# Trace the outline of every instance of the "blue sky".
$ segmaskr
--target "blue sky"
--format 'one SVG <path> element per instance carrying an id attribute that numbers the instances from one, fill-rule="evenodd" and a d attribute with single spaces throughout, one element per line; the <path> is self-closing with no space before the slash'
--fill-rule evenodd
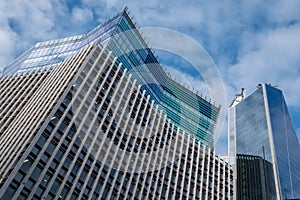
<path id="1" fill-rule="evenodd" d="M 240 88 L 245 87 L 248 94 L 252 92 L 257 84 L 264 82 L 278 85 L 283 91 L 298 134 L 300 136 L 300 103 L 299 99 L 300 93 L 300 1 L 295 0 L 283 1 L 261 1 L 257 0 L 251 1 L 237 1 L 231 0 L 219 1 L 184 0 L 172 1 L 144 0 L 136 1 L 130 0 L 126 1 L 122 0 L 84 0 L 80 1 L 70 0 L 66 1 L 60 0 L 45 1 L 35 0 L 30 1 L 14 0 L 2 0 L 0 6 L 0 67 L 4 67 L 27 49 L 37 42 L 51 39 L 55 39 L 85 33 L 102 23 L 127 5 L 138 26 L 143 27 L 153 26 L 173 29 L 191 37 L 204 47 L 219 68 L 226 87 L 227 101 L 227 107 L 235 94 L 240 92 Z M 170 71 L 175 71 L 179 78 L 183 75 L 190 85 L 202 91 L 203 83 L 183 69 L 180 65 L 183 61 L 172 62 L 179 66 L 170 66 Z M 226 154 L 227 146 L 227 127 L 225 123 L 223 132 L 216 147 L 217 153 Z M 165 52 L 156 52 L 163 62 L 163 57 Z"/>

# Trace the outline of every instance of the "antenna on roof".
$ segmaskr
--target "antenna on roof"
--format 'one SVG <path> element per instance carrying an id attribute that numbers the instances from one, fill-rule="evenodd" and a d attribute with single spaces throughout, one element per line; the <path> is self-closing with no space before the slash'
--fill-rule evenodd
<path id="1" fill-rule="evenodd" d="M 237 97 L 241 97 L 244 98 L 244 94 L 245 88 L 241 88 L 241 93 L 239 94 L 234 95 Z"/>
<path id="2" fill-rule="evenodd" d="M 245 88 L 241 88 L 241 94 L 244 98 L 244 94 Z"/>
<path id="3" fill-rule="evenodd" d="M 245 94 L 244 95 L 245 88 L 241 88 L 241 93 L 235 95 L 235 99 L 233 101 L 230 105 L 229 107 L 235 106 L 236 105 L 241 102 L 244 98 Z"/>
<path id="4" fill-rule="evenodd" d="M 259 84 L 255 87 L 258 88 L 262 87 L 262 84 Z"/>

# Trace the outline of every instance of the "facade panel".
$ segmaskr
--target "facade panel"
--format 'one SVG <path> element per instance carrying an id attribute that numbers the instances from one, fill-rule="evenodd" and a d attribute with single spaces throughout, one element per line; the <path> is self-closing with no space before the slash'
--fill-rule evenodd
<path id="1" fill-rule="evenodd" d="M 10 65 L 6 67 L 0 80 L 0 102 L 0 199 L 225 199 L 231 199 L 233 194 L 232 171 L 226 162 L 214 155 L 211 149 L 214 128 L 220 108 L 213 105 L 167 77 L 157 60 L 141 36 L 136 30 L 114 37 L 115 34 L 136 28 L 125 10 L 86 35 L 39 43 Z M 185 103 L 183 97 L 188 97 L 190 104 Z M 141 65 L 146 72 L 137 70 Z M 126 52 L 129 47 L 132 51 Z"/>
<path id="2" fill-rule="evenodd" d="M 183 130 L 175 128 L 171 121 L 154 103 L 133 77 L 120 69 L 122 64 L 105 52 L 100 46 L 96 45 L 87 49 L 49 72 L 49 77 L 56 77 L 55 88 L 49 87 L 39 98 L 52 97 L 53 92 L 62 91 L 49 111 L 45 110 L 48 114 L 41 125 L 35 125 L 36 131 L 24 131 L 28 136 L 28 144 L 26 148 L 14 155 L 15 165 L 2 162 L 1 174 L 3 178 L 1 180 L 0 198 L 7 199 L 91 199 L 106 198 L 127 199 L 135 198 L 142 199 L 164 199 L 168 198 L 187 199 L 229 199 L 232 195 L 232 172 L 227 163 L 216 157 L 208 147 L 198 142 Z M 72 79 L 61 85 L 57 84 L 61 80 L 67 79 L 64 69 L 68 67 L 67 63 L 75 63 L 78 57 L 77 65 L 71 65 L 75 68 L 69 72 Z M 11 143 L 17 143 L 18 139 L 12 138 Z M 17 129 L 16 124 L 12 123 L 11 127 Z M 4 140 L 1 147 L 5 145 Z"/>

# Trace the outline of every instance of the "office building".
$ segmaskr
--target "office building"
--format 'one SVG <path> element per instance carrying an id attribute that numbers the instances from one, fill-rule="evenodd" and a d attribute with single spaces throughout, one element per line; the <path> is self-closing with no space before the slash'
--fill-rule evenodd
<path id="1" fill-rule="evenodd" d="M 300 145 L 288 111 L 287 106 L 282 91 L 267 84 L 259 84 L 254 92 L 245 99 L 243 93 L 237 96 L 235 100 L 229 109 L 229 149 L 230 163 L 233 165 L 235 185 L 235 199 L 300 199 Z"/>
<path id="2" fill-rule="evenodd" d="M 117 57 L 119 62 L 123 63 L 121 71 L 127 68 L 143 89 L 160 107 L 174 123 L 175 129 L 180 126 L 194 135 L 193 137 L 211 147 L 214 145 L 213 136 L 216 123 L 220 109 L 220 107 L 215 105 L 187 89 L 172 79 L 168 77 L 151 50 L 146 43 L 129 16 L 126 7 L 124 10 L 102 25 L 98 26 L 87 34 L 66 38 L 38 43 L 31 48 L 11 64 L 3 69 L 3 76 L 7 76 L 17 73 L 21 73 L 30 69 L 53 68 L 67 58 L 73 55 L 92 43 L 96 42 L 103 46 L 107 47 L 107 51 L 112 51 L 112 56 Z"/>
<path id="3" fill-rule="evenodd" d="M 211 139 L 219 108 L 208 102 L 167 77 L 151 51 L 136 30 L 134 35 L 117 39 L 111 36 L 129 25 L 134 26 L 125 9 L 109 21 L 86 35 L 41 43 L 37 44 L 13 63 L 4 69 L 0 84 L 0 199 L 168 199 L 230 199 L 233 194 L 232 187 L 232 172 L 228 164 L 214 154 L 210 147 Z M 121 44 L 138 44 L 140 48 L 134 47 L 135 51 L 120 54 L 113 52 L 122 51 Z M 141 66 L 136 61 L 146 64 L 148 77 L 143 73 L 129 73 L 131 69 Z M 184 105 L 182 94 L 195 100 L 196 104 Z M 195 121 L 188 120 L 190 111 L 201 120 Z M 150 79 L 157 84 L 145 84 Z M 175 109 L 186 110 L 179 113 Z M 188 123 L 192 128 L 188 128 Z"/>

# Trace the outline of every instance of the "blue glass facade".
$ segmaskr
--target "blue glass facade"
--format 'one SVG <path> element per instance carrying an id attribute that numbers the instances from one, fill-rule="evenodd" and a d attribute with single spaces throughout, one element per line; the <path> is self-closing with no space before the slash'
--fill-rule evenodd
<path id="1" fill-rule="evenodd" d="M 277 165 L 279 184 L 280 184 L 281 194 L 283 198 L 300 198 L 300 147 L 298 139 L 289 114 L 285 100 L 281 91 L 275 88 L 271 87 L 267 85 L 266 88 L 267 97 L 270 114 L 270 120 L 274 145 L 274 150 L 275 160 Z"/>
<path id="2" fill-rule="evenodd" d="M 103 46 L 107 46 L 106 51 L 112 51 L 114 56 L 118 57 L 117 63 L 122 63 L 122 70 L 128 69 L 129 71 L 141 86 L 142 90 L 153 99 L 174 123 L 176 130 L 178 126 L 182 128 L 188 133 L 192 133 L 196 140 L 208 146 L 212 146 L 214 142 L 213 139 L 214 129 L 219 115 L 220 107 L 211 103 L 169 78 L 135 26 L 125 9 L 107 22 L 86 34 L 62 39 L 38 43 L 14 62 L 4 69 L 3 76 L 8 76 L 16 73 L 34 69 L 50 68 L 54 68 L 63 61 L 81 50 L 92 43 L 98 43 Z"/>
<path id="3" fill-rule="evenodd" d="M 269 85 L 264 84 L 246 98 L 236 105 L 232 106 L 229 110 L 229 153 L 231 158 L 236 158 L 240 157 L 239 161 L 235 160 L 232 164 L 235 166 L 237 175 L 244 169 L 237 164 L 242 159 L 241 155 L 254 156 L 261 158 L 264 162 L 272 164 L 272 168 L 267 167 L 263 168 L 264 174 L 266 175 L 265 184 L 260 181 L 256 184 L 266 185 L 268 191 L 264 197 L 268 199 L 291 199 L 300 197 L 300 146 L 281 90 L 275 88 Z M 236 184 L 237 191 L 241 191 L 242 184 Z M 241 178 L 237 176 L 237 180 Z M 254 187 L 250 185 L 246 187 Z M 237 193 L 237 196 L 242 195 Z M 253 177 L 256 175 L 252 173 Z"/>

